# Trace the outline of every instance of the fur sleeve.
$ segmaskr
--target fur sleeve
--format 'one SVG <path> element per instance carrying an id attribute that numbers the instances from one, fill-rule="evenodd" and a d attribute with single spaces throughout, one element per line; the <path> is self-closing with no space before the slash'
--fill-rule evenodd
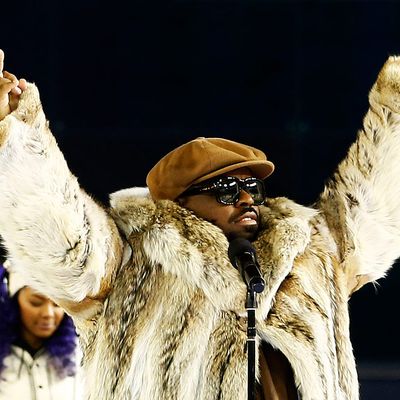
<path id="1" fill-rule="evenodd" d="M 10 256 L 12 265 L 26 276 L 29 284 L 54 299 L 66 302 L 79 302 L 87 296 L 94 296 L 104 289 L 102 280 L 106 275 L 107 263 L 116 263 L 117 244 L 119 239 L 112 221 L 104 210 L 79 188 L 77 180 L 70 172 L 53 136 L 50 131 L 42 109 L 37 89 L 33 84 L 29 84 L 27 89 L 22 95 L 17 109 L 0 123 L 0 232 Z"/>
<path id="2" fill-rule="evenodd" d="M 350 147 L 347 157 L 342 161 L 333 177 L 328 183 L 320 199 L 319 206 L 326 216 L 329 225 L 338 245 L 341 263 L 347 275 L 350 293 L 366 283 L 382 277 L 400 255 L 400 57 L 390 57 L 382 68 L 369 96 L 370 107 L 363 121 L 363 127 L 359 132 L 356 142 Z"/>

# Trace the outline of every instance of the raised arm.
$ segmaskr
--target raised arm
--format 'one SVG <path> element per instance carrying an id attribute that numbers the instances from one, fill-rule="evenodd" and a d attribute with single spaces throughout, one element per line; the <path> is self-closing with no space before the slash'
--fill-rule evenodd
<path id="1" fill-rule="evenodd" d="M 359 131 L 356 142 L 350 147 L 347 157 L 342 161 L 332 179 L 328 182 L 319 202 L 319 207 L 325 215 L 338 245 L 341 266 L 347 272 L 349 294 L 366 283 L 382 277 L 400 255 L 400 57 L 390 57 L 381 70 L 377 80 L 370 92 L 369 98 L 370 106 L 363 122 L 363 129 Z"/>
<path id="2" fill-rule="evenodd" d="M 4 70 L 4 53 L 0 48 L 0 120 L 4 119 L 9 113 L 16 109 L 22 91 L 26 89 L 26 79 L 17 80 L 16 76 Z"/>
<path id="3" fill-rule="evenodd" d="M 121 241 L 114 223 L 105 211 L 90 198 L 79 186 L 76 178 L 71 174 L 46 121 L 36 87 L 19 80 L 13 75 L 5 72 L 0 79 L 0 161 L 0 234 L 10 255 L 12 264 L 26 275 L 28 283 L 62 304 L 76 304 L 88 297 L 94 298 L 103 296 L 109 289 L 109 278 L 115 267 L 120 261 Z M 0 52 L 0 65 L 2 68 L 4 54 Z"/>

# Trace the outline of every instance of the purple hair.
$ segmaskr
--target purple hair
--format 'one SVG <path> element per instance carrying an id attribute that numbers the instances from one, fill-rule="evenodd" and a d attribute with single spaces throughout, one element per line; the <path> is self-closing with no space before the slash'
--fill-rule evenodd
<path id="1" fill-rule="evenodd" d="M 76 347 L 76 337 L 75 328 L 71 318 L 65 314 L 58 328 L 54 334 L 44 342 L 44 346 L 49 355 L 49 361 L 59 377 L 62 378 L 75 375 L 76 371 L 76 365 L 74 359 Z M 4 359 L 11 353 L 11 345 L 16 341 L 19 336 L 21 321 L 18 301 L 17 299 L 19 291 L 10 298 L 8 293 L 7 276 L 7 272 L 4 267 L 0 265 L 0 376 L 5 368 Z"/>

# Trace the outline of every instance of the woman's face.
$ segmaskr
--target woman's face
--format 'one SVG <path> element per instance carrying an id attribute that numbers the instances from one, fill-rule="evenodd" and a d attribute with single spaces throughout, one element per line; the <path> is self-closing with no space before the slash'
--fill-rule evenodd
<path id="1" fill-rule="evenodd" d="M 29 287 L 23 287 L 18 294 L 18 301 L 20 310 L 22 325 L 22 338 L 26 340 L 33 348 L 40 346 L 44 339 L 51 337 L 60 325 L 64 315 L 63 309 L 61 308 L 48 298 Z"/>

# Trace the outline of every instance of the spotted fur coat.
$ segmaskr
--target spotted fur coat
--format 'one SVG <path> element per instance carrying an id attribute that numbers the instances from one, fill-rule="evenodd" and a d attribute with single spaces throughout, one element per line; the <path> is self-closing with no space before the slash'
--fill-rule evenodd
<path id="1" fill-rule="evenodd" d="M 16 110 L 0 123 L 0 230 L 14 267 L 24 272 L 29 283 L 60 303 L 73 317 L 80 334 L 84 355 L 88 400 L 246 399 L 247 363 L 245 350 L 246 340 L 245 285 L 227 258 L 228 241 L 219 229 L 171 201 L 152 202 L 145 189 L 126 189 L 112 195 L 110 209 L 102 208 L 82 190 L 68 168 L 45 119 L 36 87 L 29 85 Z M 397 183 L 400 171 L 400 59 L 393 57 L 387 61 L 370 93 L 370 107 L 356 141 L 313 207 L 303 207 L 285 198 L 271 199 L 261 209 L 260 235 L 254 244 L 266 283 L 266 289 L 260 297 L 257 318 L 258 341 L 265 340 L 283 353 L 291 364 L 300 396 L 304 400 L 358 400 L 358 383 L 349 335 L 348 297 L 365 283 L 382 278 L 400 254 L 400 189 Z"/>

